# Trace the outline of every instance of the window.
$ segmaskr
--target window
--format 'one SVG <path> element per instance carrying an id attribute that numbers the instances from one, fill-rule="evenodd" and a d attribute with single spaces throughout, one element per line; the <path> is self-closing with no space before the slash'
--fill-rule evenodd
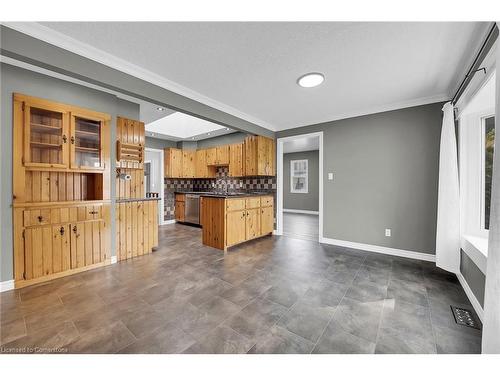
<path id="1" fill-rule="evenodd" d="M 291 160 L 290 171 L 291 193 L 308 193 L 308 160 Z"/>
<path id="2" fill-rule="evenodd" d="M 484 177 L 482 183 L 482 190 L 481 188 L 482 195 L 483 227 L 485 230 L 489 230 L 491 195 L 492 181 L 493 161 L 495 130 L 495 119 L 493 115 L 488 117 L 484 117 L 482 123 L 482 133 L 483 139 L 482 146 L 483 150 L 482 154 L 483 160 L 483 170 L 482 172 Z"/>

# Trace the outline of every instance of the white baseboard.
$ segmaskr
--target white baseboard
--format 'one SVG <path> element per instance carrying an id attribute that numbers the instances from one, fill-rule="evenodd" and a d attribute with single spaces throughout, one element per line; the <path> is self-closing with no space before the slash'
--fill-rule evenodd
<path id="1" fill-rule="evenodd" d="M 456 274 L 459 281 L 466 294 L 476 313 L 481 321 L 483 323 L 483 319 L 484 311 L 482 307 L 472 291 L 466 280 L 460 272 Z"/>
<path id="2" fill-rule="evenodd" d="M 117 263 L 117 256 L 111 256 L 110 261 L 111 259 L 111 264 Z"/>
<path id="3" fill-rule="evenodd" d="M 3 292 L 14 289 L 14 280 L 9 280 L 1 282 L 0 283 L 0 292 Z"/>
<path id="4" fill-rule="evenodd" d="M 319 215 L 319 211 L 302 210 L 296 209 L 283 209 L 283 212 L 294 213 L 306 214 L 313 215 Z"/>
<path id="5" fill-rule="evenodd" d="M 162 223 L 162 225 L 164 225 L 175 224 L 176 222 L 176 220 L 174 219 L 170 220 L 167 220 Z"/>
<path id="6" fill-rule="evenodd" d="M 321 237 L 320 242 L 322 243 L 345 247 L 366 251 L 385 254 L 414 259 L 417 259 L 426 261 L 435 262 L 435 255 L 412 251 L 393 248 L 386 247 L 375 245 L 360 243 Z"/>

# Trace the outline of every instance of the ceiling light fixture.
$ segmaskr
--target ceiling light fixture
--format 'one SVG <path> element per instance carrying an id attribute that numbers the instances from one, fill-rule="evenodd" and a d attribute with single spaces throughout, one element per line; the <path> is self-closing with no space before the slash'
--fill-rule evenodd
<path id="1" fill-rule="evenodd" d="M 212 134 L 209 132 L 205 134 L 208 135 L 208 136 Z"/>
<path id="2" fill-rule="evenodd" d="M 323 74 L 321 73 L 316 72 L 313 72 L 305 74 L 298 78 L 297 83 L 300 86 L 306 88 L 310 88 L 318 86 L 324 82 L 325 78 Z"/>
<path id="3" fill-rule="evenodd" d="M 165 111 L 165 108 L 161 107 L 157 107 L 157 111 L 161 112 Z"/>

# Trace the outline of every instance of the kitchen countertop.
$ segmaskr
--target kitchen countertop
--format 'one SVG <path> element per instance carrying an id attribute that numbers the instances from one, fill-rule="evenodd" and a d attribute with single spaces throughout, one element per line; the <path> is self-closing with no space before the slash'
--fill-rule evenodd
<path id="1" fill-rule="evenodd" d="M 157 197 L 153 197 L 149 198 L 118 198 L 116 199 L 116 203 L 133 202 L 142 201 L 146 201 L 161 200 L 161 198 Z"/>
<path id="2" fill-rule="evenodd" d="M 175 194 L 194 194 L 198 195 L 202 197 L 208 197 L 225 199 L 228 198 L 242 198 L 251 197 L 266 196 L 273 195 L 273 193 L 265 192 L 261 192 L 239 193 L 216 193 L 206 192 L 186 191 L 176 191 Z"/>

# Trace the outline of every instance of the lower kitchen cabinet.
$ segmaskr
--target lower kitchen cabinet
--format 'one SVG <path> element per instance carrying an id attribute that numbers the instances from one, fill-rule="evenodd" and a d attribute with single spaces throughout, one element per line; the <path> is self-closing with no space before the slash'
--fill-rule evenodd
<path id="1" fill-rule="evenodd" d="M 272 234 L 274 225 L 273 196 L 263 196 L 261 197 L 233 198 L 215 197 L 203 197 L 202 202 L 202 211 L 201 222 L 202 228 L 203 244 L 224 250 L 231 246 L 266 235 Z"/>
<path id="2" fill-rule="evenodd" d="M 246 210 L 239 211 L 227 212 L 226 217 L 227 222 L 226 229 L 226 245 L 231 246 L 237 244 L 246 240 Z"/>
<path id="3" fill-rule="evenodd" d="M 15 232 L 15 277 L 16 287 L 21 287 L 82 271 L 110 262 L 109 229 L 109 204 L 85 204 L 77 206 L 45 207 L 28 209 L 16 208 L 14 212 L 14 221 L 19 230 Z"/>

